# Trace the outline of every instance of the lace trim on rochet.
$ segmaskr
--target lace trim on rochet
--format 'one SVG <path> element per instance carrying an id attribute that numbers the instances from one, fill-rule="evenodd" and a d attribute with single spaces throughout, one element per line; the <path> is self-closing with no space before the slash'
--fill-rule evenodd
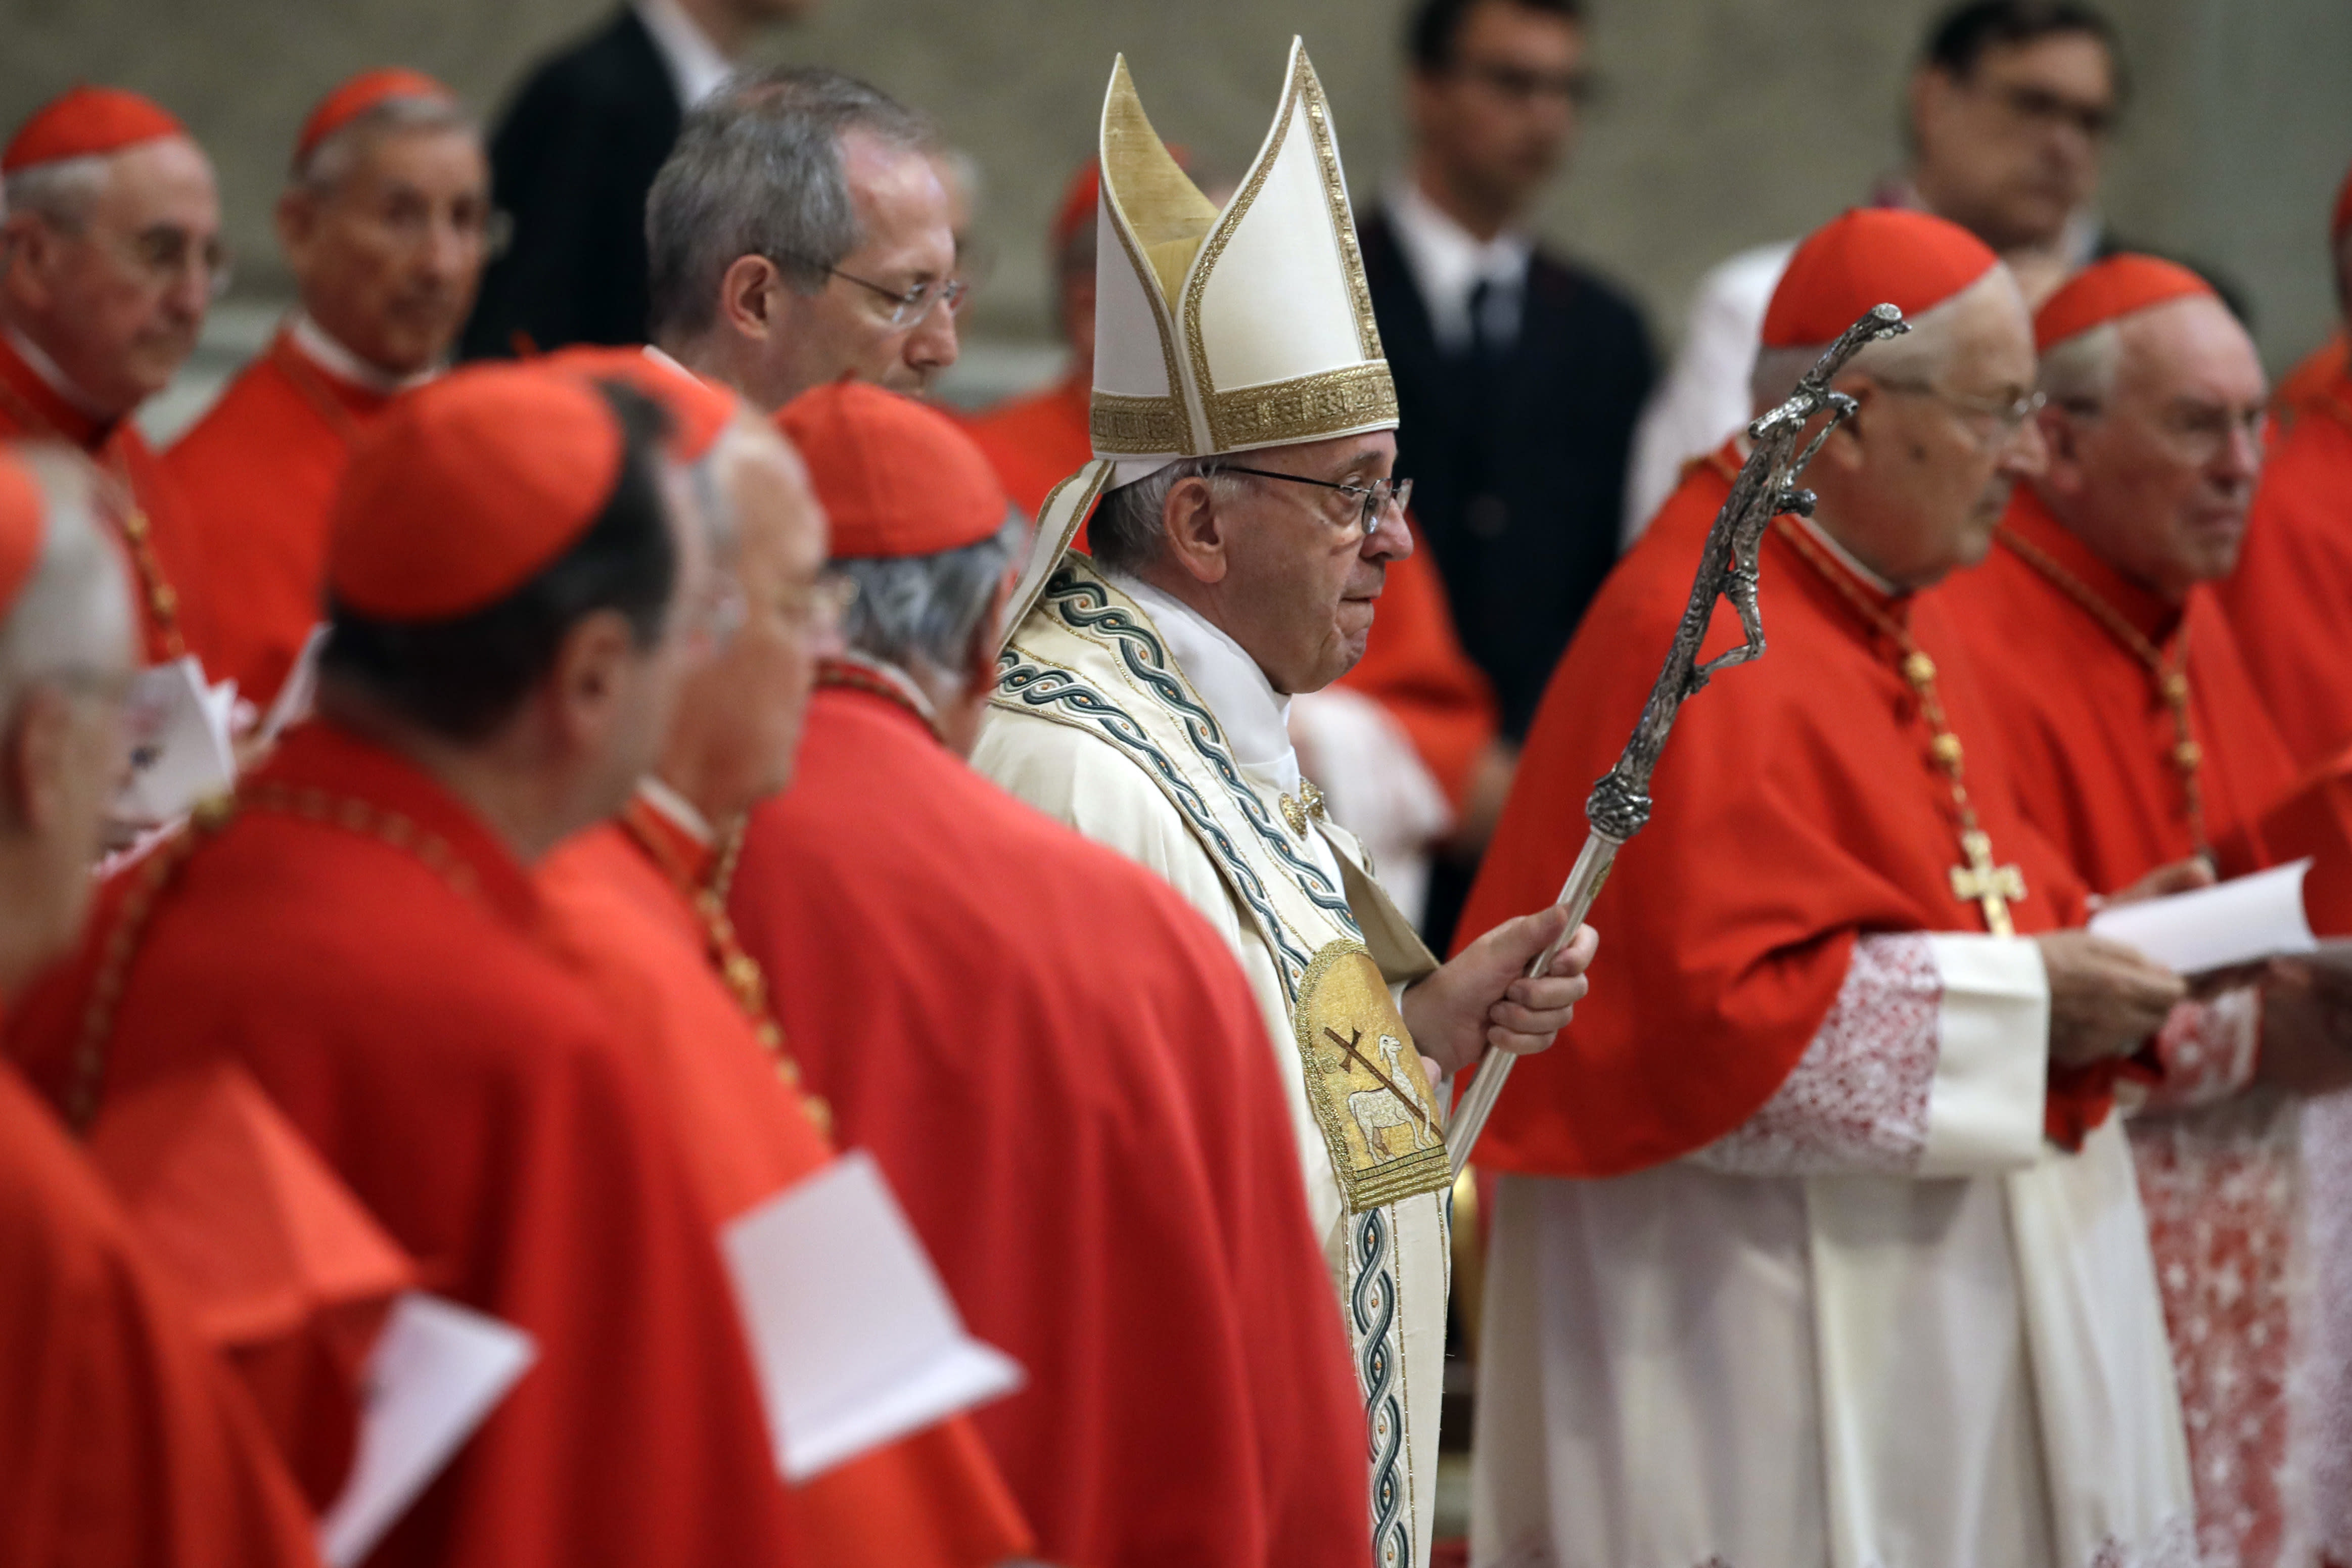
<path id="1" fill-rule="evenodd" d="M 1775 1094 L 1748 1122 L 1690 1158 L 1724 1174 L 1796 1176 L 1840 1173 L 1907 1174 L 1916 1170 L 1927 1142 L 1930 1090 L 1937 1067 L 1942 986 L 1930 940 L 1922 933 L 1868 934 L 1858 939 L 1840 992 L 1818 1033 Z"/>

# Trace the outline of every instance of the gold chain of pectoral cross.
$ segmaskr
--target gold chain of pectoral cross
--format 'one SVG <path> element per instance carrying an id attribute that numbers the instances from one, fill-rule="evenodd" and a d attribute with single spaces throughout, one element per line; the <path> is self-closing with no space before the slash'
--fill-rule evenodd
<path id="1" fill-rule="evenodd" d="M 1931 731 L 1929 757 L 1948 784 L 1958 820 L 1959 846 L 1967 864 L 1948 868 L 1949 884 L 1955 900 L 1979 904 L 1988 931 L 2000 937 L 2015 935 L 2009 906 L 2028 896 L 2021 868 L 1995 864 L 1990 838 L 1981 826 L 1966 787 L 1962 742 L 1950 726 L 1937 691 L 1936 665 L 1902 625 L 1868 599 L 1798 526 L 1783 516 L 1774 524 L 1800 556 L 1898 650 L 1897 668 L 1918 700 L 1921 717 Z"/>
<path id="2" fill-rule="evenodd" d="M 834 1121 L 829 1101 L 805 1089 L 802 1071 L 772 1008 L 763 968 L 742 946 L 719 890 L 709 885 L 698 885 L 696 868 L 683 864 L 667 842 L 661 828 L 645 820 L 651 808 L 634 797 L 618 819 L 621 829 L 688 900 L 701 928 L 707 958 L 772 1061 L 779 1078 L 799 1100 L 807 1116 L 829 1140 Z M 731 879 L 731 856 L 724 867 Z"/>
<path id="3" fill-rule="evenodd" d="M 2172 655 L 2168 656 L 2101 596 L 2047 553 L 2004 525 L 1998 533 L 2000 542 L 2090 614 L 2147 669 L 2170 713 L 2175 741 L 2167 756 L 2180 781 L 2195 852 L 2211 862 L 2212 853 L 2207 835 L 2200 774 L 2203 754 L 2191 722 L 2191 688 L 2188 672 L 2188 635 L 2185 622 Z"/>
<path id="4" fill-rule="evenodd" d="M 110 454 L 99 469 L 143 598 L 167 660 L 176 660 L 187 653 L 179 616 L 180 598 L 164 572 L 154 548 L 151 521 L 141 505 L 126 463 L 118 451 Z M 12 388 L 0 382 L 0 404 L 36 434 L 73 445 L 62 429 Z"/>

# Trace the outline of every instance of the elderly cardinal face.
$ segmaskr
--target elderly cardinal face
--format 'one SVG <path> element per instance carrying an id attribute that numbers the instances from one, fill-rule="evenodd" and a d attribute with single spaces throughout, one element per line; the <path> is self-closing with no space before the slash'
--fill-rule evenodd
<path id="1" fill-rule="evenodd" d="M 164 387 L 194 347 L 225 266 L 216 185 L 210 163 L 192 141 L 173 135 L 137 144 L 104 160 L 102 176 L 83 209 L 69 221 L 29 211 L 7 219 L 9 247 L 5 275 L 11 318 L 54 360 L 78 390 L 108 416 L 120 416 Z"/>
<path id="2" fill-rule="evenodd" d="M 2125 575 L 2177 602 L 2197 583 L 2226 576 L 2236 563 L 2263 456 L 2269 390 L 2252 344 L 2223 303 L 2210 297 L 2192 297 L 2158 305 L 2116 322 L 2118 348 L 2113 384 L 2100 405 L 2053 413 L 2053 467 L 2042 488 L 2063 522 Z"/>
<path id="3" fill-rule="evenodd" d="M 347 171 L 327 190 L 298 188 L 280 204 L 279 236 L 299 286 L 305 308 L 331 337 L 369 363 L 397 376 L 423 372 L 444 358 L 470 310 L 487 256 L 491 210 L 488 164 L 478 138 L 468 128 L 435 128 L 377 135 L 362 147 Z"/>
<path id="4" fill-rule="evenodd" d="M 1384 431 L 1244 453 L 1232 461 L 1258 474 L 1226 474 L 1213 486 L 1213 527 L 1222 559 L 1222 577 L 1201 585 L 1213 619 L 1251 655 L 1278 693 L 1290 694 L 1320 690 L 1351 668 L 1363 656 L 1389 562 L 1410 555 L 1413 542 L 1400 509 L 1391 503 L 1376 510 L 1367 527 L 1363 497 L 1375 484 L 1391 479 L 1396 447 L 1393 433 Z"/>

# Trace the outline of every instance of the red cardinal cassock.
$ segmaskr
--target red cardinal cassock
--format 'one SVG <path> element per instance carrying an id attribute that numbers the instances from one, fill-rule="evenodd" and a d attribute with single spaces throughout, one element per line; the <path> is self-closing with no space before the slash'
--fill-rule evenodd
<path id="1" fill-rule="evenodd" d="M 752 815 L 730 904 L 746 947 L 772 975 L 785 1031 L 845 1145 L 873 1151 L 976 1333 L 1024 1363 L 1029 1385 L 975 1416 L 1051 1561 L 1084 1568 L 1181 1563 L 1352 1568 L 1370 1560 L 1364 1491 L 1366 1426 L 1302 1194 L 1297 1157 L 1253 995 L 1217 936 L 1160 881 L 1011 799 L 941 743 L 919 688 L 893 668 L 863 660 L 835 667 L 815 697 L 793 786 Z M 780 419 L 808 460 L 838 557 L 927 555 L 987 540 L 1004 523 L 1008 502 L 979 456 L 941 416 L 867 386 L 842 385 L 805 394 Z"/>
<path id="2" fill-rule="evenodd" d="M 1589 918 L 1604 937 L 1591 993 L 1552 1049 L 1517 1067 L 1478 1148 L 1499 1179 L 1480 1379 L 1473 1531 L 1597 1563 L 1630 1541 L 1656 1562 L 2082 1562 L 2189 1547 L 2188 1480 L 2157 1292 L 2106 1072 L 2051 1081 L 2046 973 L 2029 935 L 2081 921 L 2083 890 L 2014 802 L 1995 717 L 1942 604 L 1880 583 L 1811 522 L 1779 518 L 1760 545 L 1765 658 L 1723 672 L 1685 707 L 1654 776 L 1654 816 L 1624 847 Z M 1737 451 L 1698 462 L 1601 591 L 1549 688 L 1461 929 L 1475 932 L 1553 900 L 1586 836 L 1586 792 L 1620 759 L 1685 607 L 1707 530 L 1729 494 Z M 1990 250 L 1954 225 L 1916 213 L 1867 210 L 1840 217 L 1801 245 L 1766 316 L 1767 346 L 1813 353 L 1881 300 L 1916 318 L 1969 289 L 2011 288 Z M 1702 657 L 1738 645 L 1738 617 L 1719 605 Z M 1663 1493 L 1626 1479 L 1675 1475 Z"/>
<path id="3" fill-rule="evenodd" d="M 1987 563 L 1937 590 L 1986 679 L 2025 811 L 2094 891 L 2113 895 L 2157 868 L 2204 852 L 2222 877 L 2243 876 L 2284 859 L 2260 821 L 2294 785 L 2296 772 L 2210 590 L 2200 584 L 2174 603 L 2126 576 L 2070 531 L 2033 489 L 2018 490 Z M 2306 1498 L 2293 1479 L 2309 1474 L 2326 1443 L 2316 1429 L 2293 1439 L 2290 1391 L 2312 1359 L 2315 1320 L 2330 1304 L 2309 1289 L 2312 1258 L 2305 1240 L 2302 1106 L 2280 1095 L 2244 1096 L 2259 1056 L 2262 1009 L 2254 991 L 2244 988 L 2179 1006 L 2157 1043 L 2166 1075 L 2128 1128 L 2173 1347 L 2207 1551 L 2226 1561 L 2265 1562 L 2308 1531 Z M 2196 273 L 2154 258 L 2124 255 L 2095 264 L 2046 301 L 2035 322 L 2041 353 L 2113 321 L 2212 290 Z M 2331 864 L 2352 850 L 2339 832 Z"/>
<path id="4" fill-rule="evenodd" d="M 546 909 L 526 868 L 482 816 L 412 760 L 327 721 L 299 728 L 240 787 L 232 813 L 211 816 L 108 885 L 82 952 L 29 995 L 11 1041 L 49 1092 L 103 1132 L 107 1108 L 153 1083 L 227 1059 L 239 1063 L 415 1263 L 420 1285 L 527 1331 L 537 1355 L 511 1392 L 376 1551 L 373 1563 L 537 1568 L 599 1562 L 762 1564 L 792 1562 L 787 1508 L 731 1287 L 664 1088 L 548 939 Z M 406 399 L 355 452 L 331 535 L 329 584 L 339 605 L 388 625 L 449 619 L 499 603 L 570 548 L 604 510 L 622 472 L 623 433 L 604 401 L 576 382 L 545 371 L 504 366 L 452 376 Z"/>
<path id="5" fill-rule="evenodd" d="M 708 836 L 656 789 L 643 788 L 618 820 L 577 836 L 550 856 L 537 874 L 562 942 L 615 1011 L 666 1094 L 694 1163 L 712 1232 L 829 1163 L 834 1152 L 794 1088 L 799 1075 L 768 1005 L 766 986 L 709 887 L 717 857 Z M 1027 1552 L 1031 1536 L 975 1433 L 959 1417 L 828 1470 L 800 1488 L 793 1523 L 803 1561 L 842 1568 L 982 1568 Z M 541 362 L 591 375 L 619 375 L 661 400 L 674 417 L 673 456 L 688 464 L 706 458 L 742 405 L 732 394 L 653 360 L 640 350 L 569 349 Z"/>

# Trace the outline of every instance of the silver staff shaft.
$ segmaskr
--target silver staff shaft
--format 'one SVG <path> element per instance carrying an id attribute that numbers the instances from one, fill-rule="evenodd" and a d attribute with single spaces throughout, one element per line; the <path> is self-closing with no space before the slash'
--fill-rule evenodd
<path id="1" fill-rule="evenodd" d="M 1526 969 L 1528 978 L 1542 974 L 1579 930 L 1608 876 L 1622 842 L 1595 829 L 1590 832 L 1556 902 L 1570 916 L 1562 932 Z M 1452 1173 L 1459 1178 L 1517 1058 L 1515 1054 L 1490 1046 L 1483 1054 L 1472 1083 L 1454 1110 L 1446 1132 Z"/>

